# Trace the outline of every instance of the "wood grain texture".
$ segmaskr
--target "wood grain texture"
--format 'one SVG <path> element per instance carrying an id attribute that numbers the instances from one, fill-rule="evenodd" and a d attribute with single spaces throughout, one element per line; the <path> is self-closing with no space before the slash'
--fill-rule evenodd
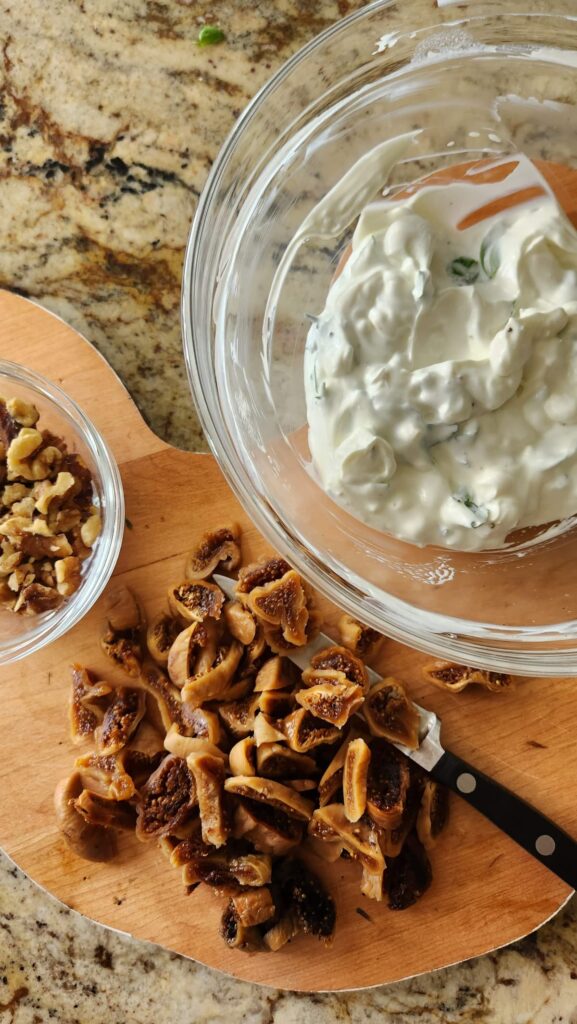
<path id="1" fill-rule="evenodd" d="M 480 954 L 528 933 L 552 915 L 570 895 L 566 886 L 457 798 L 452 800 L 450 825 L 433 854 L 434 885 L 417 906 L 404 913 L 393 912 L 360 896 L 358 869 L 350 863 L 317 864 L 338 903 L 336 942 L 327 950 L 313 939 L 299 938 L 279 954 L 248 956 L 226 948 L 217 935 L 222 903 L 202 887 L 185 897 L 178 874 L 155 848 L 129 836 L 122 839 L 117 860 L 107 865 L 83 862 L 70 852 L 56 830 L 51 797 L 57 781 L 69 772 L 78 750 L 69 743 L 67 721 L 70 662 L 80 661 L 106 677 L 115 677 L 97 644 L 102 618 L 101 601 L 72 632 L 24 662 L 2 668 L 0 844 L 30 877 L 69 906 L 106 925 L 165 946 L 242 979 L 298 990 L 336 990 L 376 985 L 434 969 Z M 266 551 L 268 547 L 244 516 L 211 456 L 175 451 L 156 438 L 144 424 L 122 385 L 91 346 L 59 320 L 23 299 L 0 292 L 0 351 L 3 357 L 23 362 L 61 384 L 83 407 L 108 439 L 121 468 L 129 522 L 115 576 L 135 590 L 150 616 L 163 606 L 166 587 L 181 574 L 186 552 L 198 531 L 234 518 L 242 524 L 244 551 L 247 559 Z M 577 703 L 575 680 L 525 681 L 513 692 L 498 696 L 475 692 L 449 695 L 424 685 L 419 677 L 424 656 L 388 641 L 376 667 L 400 677 L 416 697 L 443 717 L 445 744 L 546 812 L 577 836 L 577 762 L 574 720 Z M 327 607 L 327 622 L 334 621 L 335 612 Z M 356 913 L 362 907 L 371 920 Z"/>

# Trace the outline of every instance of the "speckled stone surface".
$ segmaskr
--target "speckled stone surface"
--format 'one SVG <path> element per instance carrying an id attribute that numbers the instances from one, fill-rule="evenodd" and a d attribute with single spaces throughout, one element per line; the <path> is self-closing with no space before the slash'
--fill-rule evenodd
<path id="1" fill-rule="evenodd" d="M 201 449 L 206 446 L 191 407 L 182 363 L 178 305 L 183 248 L 199 192 L 218 148 L 247 100 L 287 56 L 325 26 L 364 3 L 359 0 L 0 0 L 0 34 L 3 56 L 0 65 L 0 286 L 16 289 L 58 313 L 95 343 L 120 373 L 155 431 L 179 446 Z M 52 1020 L 65 1024 L 163 1024 L 273 1024 L 391 1024 L 401 1021 L 411 1024 L 577 1024 L 577 905 L 575 901 L 536 935 L 490 957 L 387 988 L 338 996 L 281 994 L 234 981 L 164 951 L 109 932 L 61 906 L 31 883 L 3 855 L 0 859 L 0 1022 L 37 1024 Z M 219 47 L 200 49 L 194 41 L 203 22 L 222 24 L 227 38 Z"/>

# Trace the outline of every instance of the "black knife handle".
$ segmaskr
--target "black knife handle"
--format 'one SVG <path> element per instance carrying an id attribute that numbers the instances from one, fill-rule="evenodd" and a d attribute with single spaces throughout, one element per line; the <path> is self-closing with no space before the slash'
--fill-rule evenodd
<path id="1" fill-rule="evenodd" d="M 437 781 L 445 785 L 464 799 L 528 852 L 574 889 L 577 889 L 577 842 L 532 806 L 454 754 L 446 751 L 430 774 Z"/>

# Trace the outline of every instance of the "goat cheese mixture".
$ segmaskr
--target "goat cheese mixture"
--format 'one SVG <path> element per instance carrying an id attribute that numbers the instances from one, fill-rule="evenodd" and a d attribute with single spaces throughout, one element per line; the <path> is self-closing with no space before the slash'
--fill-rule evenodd
<path id="1" fill-rule="evenodd" d="M 334 236 L 358 216 L 348 260 L 331 285 L 324 308 L 309 330 L 305 356 L 305 383 L 310 448 L 314 469 L 327 494 L 366 524 L 414 544 L 472 551 L 502 547 L 513 530 L 564 520 L 577 511 L 577 234 L 543 177 L 526 157 L 508 158 L 513 170 L 499 183 L 474 183 L 474 179 L 420 186 L 403 198 L 366 203 L 409 142 L 410 136 L 383 145 L 359 162 L 307 217 L 297 238 Z M 507 194 L 522 201 L 475 222 L 473 214 Z"/>

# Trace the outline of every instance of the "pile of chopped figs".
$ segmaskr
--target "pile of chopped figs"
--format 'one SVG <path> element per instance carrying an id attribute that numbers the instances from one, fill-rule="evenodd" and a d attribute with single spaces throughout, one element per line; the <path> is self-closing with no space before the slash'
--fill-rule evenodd
<path id="1" fill-rule="evenodd" d="M 63 439 L 38 426 L 39 412 L 35 406 L 17 397 L 6 400 L 0 399 L 0 561 L 0 607 L 22 614 L 33 615 L 54 609 L 78 589 L 82 576 L 82 563 L 91 553 L 101 529 L 100 515 L 94 504 L 93 483 L 90 471 L 78 455 L 69 451 Z"/>
<path id="2" fill-rule="evenodd" d="M 73 742 L 91 741 L 94 749 L 77 757 L 72 774 L 58 785 L 55 800 L 59 826 L 68 843 L 82 857 L 104 861 L 114 855 L 116 830 L 133 830 L 142 842 L 156 842 L 172 865 L 180 869 L 187 893 L 203 882 L 226 899 L 220 931 L 227 945 L 247 950 L 277 950 L 300 931 L 329 941 L 335 926 L 334 900 L 297 853 L 310 851 L 326 862 L 342 857 L 359 865 L 361 893 L 398 911 L 412 905 L 432 883 L 429 853 L 446 821 L 446 793 L 390 742 L 417 747 L 419 719 L 400 682 L 388 677 L 370 689 L 363 657 L 372 654 L 381 637 L 344 615 L 340 621 L 340 643 L 315 654 L 303 673 L 284 655 L 309 642 L 319 630 L 319 615 L 307 584 L 279 556 L 240 568 L 239 530 L 230 526 L 205 535 L 187 563 L 183 579 L 168 590 L 168 608 L 146 627 L 136 601 L 126 589 L 111 603 L 101 643 L 105 652 L 127 675 L 126 687 L 115 688 L 80 665 L 73 666 L 70 717 Z M 208 577 L 216 570 L 237 574 L 233 601 Z M 137 746 L 143 731 L 158 738 L 152 753 Z"/>

